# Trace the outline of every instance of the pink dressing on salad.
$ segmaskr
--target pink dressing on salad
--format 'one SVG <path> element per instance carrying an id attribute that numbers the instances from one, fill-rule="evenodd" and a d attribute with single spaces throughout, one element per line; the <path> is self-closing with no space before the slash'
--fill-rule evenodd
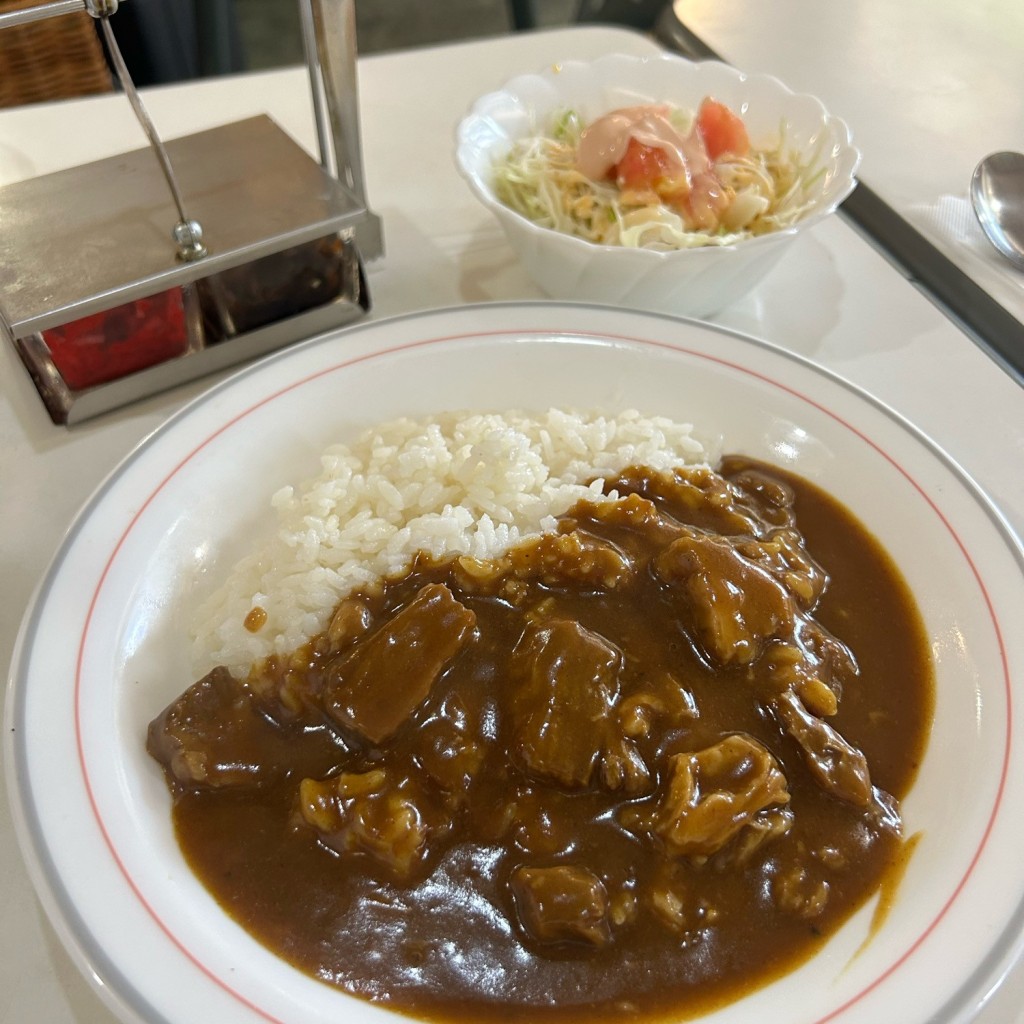
<path id="1" fill-rule="evenodd" d="M 591 180 L 598 181 L 603 180 L 624 157 L 631 138 L 649 147 L 661 149 L 667 156 L 669 165 L 675 172 L 674 177 L 684 178 L 689 185 L 694 178 L 707 172 L 711 164 L 701 138 L 695 127 L 685 137 L 669 120 L 670 107 L 663 105 L 640 105 L 614 110 L 597 119 L 582 132 L 577 149 L 576 162 L 577 169 Z"/>

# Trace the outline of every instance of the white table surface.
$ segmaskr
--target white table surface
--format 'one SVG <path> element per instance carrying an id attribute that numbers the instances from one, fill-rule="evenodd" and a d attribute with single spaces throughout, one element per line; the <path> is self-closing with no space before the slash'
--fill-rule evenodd
<path id="1" fill-rule="evenodd" d="M 1024 323 L 1024 274 L 996 253 L 985 238 L 970 208 L 968 187 L 975 165 L 987 154 L 1003 150 L 1024 151 L 1024 5 L 1018 0 L 897 0 L 852 0 L 839 4 L 808 0 L 776 0 L 762 5 L 743 0 L 673 0 L 675 18 L 725 60 L 746 71 L 773 73 L 795 89 L 813 93 L 848 123 L 864 157 L 859 178 L 1020 321 Z"/>
<path id="2" fill-rule="evenodd" d="M 1024 391 L 843 220 L 833 217 L 802 237 L 755 293 L 716 319 L 719 323 L 777 342 L 838 372 L 896 408 L 942 446 L 991 496 L 1020 535 L 1024 529 Z M 617 28 L 579 27 L 367 58 L 359 63 L 365 164 L 371 207 L 383 217 L 387 254 L 368 269 L 374 317 L 427 308 L 493 300 L 539 298 L 497 228 L 473 200 L 452 164 L 454 125 L 476 94 L 496 87 L 513 74 L 564 59 L 617 51 L 646 53 L 655 47 L 648 39 Z M 69 430 L 51 425 L 14 352 L 4 345 L 0 353 L 0 663 L 6 663 L 30 595 L 76 511 L 106 474 L 148 433 L 216 378 L 197 382 Z M 36 902 L 18 853 L 5 797 L 0 802 L 0 1023 L 113 1024 L 113 1019 L 72 965 Z M 0 184 L 137 147 L 143 140 L 122 99 L 104 97 L 0 112 Z M 314 137 L 304 68 L 150 90 L 146 97 L 156 125 L 168 137 L 265 111 L 312 150 Z M 1014 975 L 977 1019 L 985 1024 L 1024 1021 L 1024 977 Z"/>

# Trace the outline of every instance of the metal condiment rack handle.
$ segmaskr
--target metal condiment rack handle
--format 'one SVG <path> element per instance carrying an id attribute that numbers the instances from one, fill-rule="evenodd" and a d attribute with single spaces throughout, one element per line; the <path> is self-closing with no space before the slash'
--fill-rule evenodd
<path id="1" fill-rule="evenodd" d="M 28 24 L 69 13 L 85 11 L 99 22 L 106 46 L 117 77 L 133 111 L 153 150 L 176 207 L 179 219 L 172 232 L 177 248 L 178 258 L 188 262 L 207 256 L 207 249 L 203 242 L 201 225 L 186 214 L 184 201 L 170 159 L 151 119 L 135 87 L 109 22 L 109 17 L 118 10 L 119 0 L 58 0 L 0 16 L 0 29 L 13 25 Z"/>

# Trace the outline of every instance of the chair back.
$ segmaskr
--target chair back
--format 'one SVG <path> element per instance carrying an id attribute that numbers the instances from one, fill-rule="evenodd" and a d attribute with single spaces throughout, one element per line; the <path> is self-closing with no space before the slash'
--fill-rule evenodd
<path id="1" fill-rule="evenodd" d="M 0 108 L 114 91 L 113 79 L 91 16 L 83 11 L 0 30 Z M 0 0 L 0 12 L 5 13 L 34 6 L 40 0 Z"/>

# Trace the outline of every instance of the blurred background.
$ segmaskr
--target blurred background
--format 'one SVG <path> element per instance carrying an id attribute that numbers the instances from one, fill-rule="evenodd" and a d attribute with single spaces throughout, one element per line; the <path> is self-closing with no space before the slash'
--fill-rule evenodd
<path id="1" fill-rule="evenodd" d="M 110 22 L 135 83 L 141 87 L 215 75 L 275 68 L 304 61 L 297 0 L 123 0 Z M 652 27 L 669 0 L 432 0 L 355 0 L 359 53 L 369 54 L 589 21 L 631 26 L 641 30 Z M 0 30 L 0 107 L 111 90 L 110 70 L 95 23 L 86 13 L 80 13 Z M 38 4 L 41 0 L 0 0 L 0 15 Z"/>
<path id="2" fill-rule="evenodd" d="M 569 23 L 575 12 L 578 0 L 525 0 L 518 4 L 503 0 L 435 0 L 426 3 L 421 0 L 356 0 L 357 35 L 360 52 L 369 53 L 498 34 L 516 29 L 517 13 L 521 11 L 539 27 Z M 251 69 L 302 60 L 295 0 L 232 0 L 245 54 Z"/>
<path id="3" fill-rule="evenodd" d="M 428 4 L 418 0 L 355 0 L 359 52 L 366 54 L 447 42 L 583 21 L 631 24 L 641 29 L 651 26 L 666 0 L 434 0 Z M 237 34 L 237 61 L 247 70 L 274 67 L 303 60 L 296 0 L 192 0 L 200 17 L 202 10 L 221 5 L 220 39 L 228 39 L 232 31 Z M 130 0 L 130 5 L 169 4 L 179 9 L 183 0 Z M 222 58 L 232 59 L 226 51 Z"/>

